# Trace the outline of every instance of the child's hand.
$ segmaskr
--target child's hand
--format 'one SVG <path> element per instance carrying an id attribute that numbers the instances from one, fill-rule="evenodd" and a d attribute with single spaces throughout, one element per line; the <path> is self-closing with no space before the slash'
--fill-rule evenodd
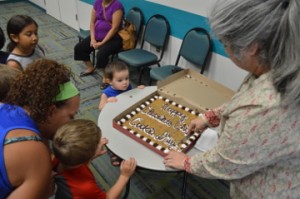
<path id="1" fill-rule="evenodd" d="M 120 166 L 121 175 L 126 176 L 124 177 L 129 177 L 133 174 L 136 167 L 136 160 L 134 158 L 130 158 L 127 160 L 123 160 Z"/>
<path id="2" fill-rule="evenodd" d="M 107 151 L 108 150 L 104 149 L 104 144 L 105 146 L 108 142 L 107 138 L 101 138 L 99 142 L 98 147 L 95 153 L 94 158 L 98 157 L 106 153 Z"/>
<path id="3" fill-rule="evenodd" d="M 117 98 L 115 97 L 109 97 L 107 100 L 107 102 L 117 102 Z"/>
<path id="4" fill-rule="evenodd" d="M 140 85 L 136 87 L 139 89 L 144 89 L 146 87 L 144 85 Z"/>

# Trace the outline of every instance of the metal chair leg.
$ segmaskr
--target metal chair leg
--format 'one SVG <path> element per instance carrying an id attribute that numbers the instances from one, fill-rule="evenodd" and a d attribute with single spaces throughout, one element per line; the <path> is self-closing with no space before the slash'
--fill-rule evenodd
<path id="1" fill-rule="evenodd" d="M 149 78 L 149 82 L 148 83 L 150 87 L 152 83 L 152 78 L 150 76 Z"/>
<path id="2" fill-rule="evenodd" d="M 95 50 L 96 52 L 95 48 L 92 53 L 92 63 L 94 67 L 95 65 L 95 52 L 96 54 Z"/>
<path id="3" fill-rule="evenodd" d="M 140 86 L 142 82 L 141 83 L 142 79 L 142 76 L 145 69 L 145 67 L 142 67 L 140 70 L 139 79 L 138 81 L 139 83 Z"/>
<path id="4" fill-rule="evenodd" d="M 187 183 L 188 173 L 184 171 L 183 175 L 183 179 L 182 192 L 182 197 L 180 198 L 185 199 L 186 193 L 186 189 Z"/>

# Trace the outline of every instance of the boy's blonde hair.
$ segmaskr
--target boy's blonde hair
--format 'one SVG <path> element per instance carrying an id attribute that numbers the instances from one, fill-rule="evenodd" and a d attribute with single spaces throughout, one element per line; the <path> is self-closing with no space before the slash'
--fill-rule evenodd
<path id="1" fill-rule="evenodd" d="M 111 81 L 112 81 L 113 77 L 113 74 L 116 72 L 127 70 L 129 70 L 129 67 L 124 62 L 118 61 L 114 61 L 110 63 L 105 67 L 104 74 L 105 78 Z"/>
<path id="2" fill-rule="evenodd" d="M 58 129 L 53 139 L 53 149 L 54 155 L 58 158 L 61 163 L 67 166 L 74 166 L 86 163 L 93 158 L 97 149 L 99 142 L 100 137 L 101 139 L 101 131 L 99 127 L 92 121 L 83 119 L 78 119 L 69 122 Z"/>
<path id="3" fill-rule="evenodd" d="M 6 96 L 10 89 L 12 82 L 16 79 L 17 75 L 21 73 L 19 70 L 13 68 L 6 65 L 4 65 L 0 64 L 0 101 L 2 101 Z"/>

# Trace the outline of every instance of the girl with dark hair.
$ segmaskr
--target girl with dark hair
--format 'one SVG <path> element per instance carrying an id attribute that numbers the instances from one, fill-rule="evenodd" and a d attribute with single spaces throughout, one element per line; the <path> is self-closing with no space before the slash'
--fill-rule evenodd
<path id="1" fill-rule="evenodd" d="M 38 44 L 38 25 L 30 16 L 22 15 L 16 15 L 11 17 L 7 24 L 7 33 L 10 40 L 8 47 L 9 52 L 11 52 L 7 60 L 7 65 L 16 68 L 20 70 L 24 70 L 28 64 L 39 58 L 44 57 L 44 53 L 42 48 Z"/>

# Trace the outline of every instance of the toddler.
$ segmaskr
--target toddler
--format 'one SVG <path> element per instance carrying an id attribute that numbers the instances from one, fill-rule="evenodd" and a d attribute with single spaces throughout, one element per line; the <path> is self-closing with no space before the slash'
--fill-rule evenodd
<path id="1" fill-rule="evenodd" d="M 118 198 L 123 189 L 136 168 L 136 161 L 132 158 L 122 161 L 120 168 L 121 173 L 116 183 L 106 193 L 98 186 L 94 177 L 88 166 L 88 164 L 92 159 L 105 153 L 106 151 L 102 148 L 108 141 L 104 138 L 101 139 L 101 130 L 95 123 L 89 120 L 80 119 L 71 121 L 60 128 L 59 128 L 54 137 L 53 142 L 53 151 L 56 158 L 54 162 L 54 168 L 58 174 L 54 177 L 57 185 L 57 190 L 54 198 L 62 198 L 66 199 L 70 198 L 92 198 L 103 199 L 107 198 L 114 199 Z"/>
<path id="2" fill-rule="evenodd" d="M 21 73 L 20 71 L 10 67 L 9 66 L 0 64 L 0 104 L 6 96 L 9 90 L 12 83 L 16 77 L 17 75 Z"/>
<path id="3" fill-rule="evenodd" d="M 42 48 L 38 44 L 38 25 L 30 16 L 22 15 L 16 15 L 11 17 L 7 24 L 7 32 L 10 42 L 8 45 L 8 49 L 11 53 L 7 59 L 7 65 L 16 68 L 20 70 L 24 70 L 28 64 L 39 58 L 44 57 L 44 53 Z"/>
<path id="4" fill-rule="evenodd" d="M 123 62 L 118 61 L 114 61 L 107 65 L 105 68 L 104 74 L 105 82 L 109 83 L 109 86 L 103 90 L 103 95 L 102 93 L 100 101 L 98 109 L 101 111 L 107 102 L 116 102 L 117 100 L 116 96 L 122 93 L 132 89 L 132 87 L 129 81 L 129 69 L 127 65 Z M 111 152 L 109 152 L 109 154 L 111 158 L 111 164 L 114 166 L 119 166 L 122 160 L 122 159 Z M 141 85 L 137 88 L 143 89 L 144 87 L 145 86 Z"/>
<path id="5" fill-rule="evenodd" d="M 98 107 L 100 111 L 101 111 L 107 102 L 115 102 L 117 101 L 116 96 L 122 93 L 132 89 L 132 87 L 129 81 L 129 69 L 127 65 L 123 62 L 118 61 L 114 61 L 109 64 L 105 67 L 104 75 L 105 81 L 110 85 L 105 89 L 103 90 L 103 94 L 101 95 L 100 102 Z M 144 87 L 145 86 L 141 85 L 137 88 L 143 89 Z"/>

